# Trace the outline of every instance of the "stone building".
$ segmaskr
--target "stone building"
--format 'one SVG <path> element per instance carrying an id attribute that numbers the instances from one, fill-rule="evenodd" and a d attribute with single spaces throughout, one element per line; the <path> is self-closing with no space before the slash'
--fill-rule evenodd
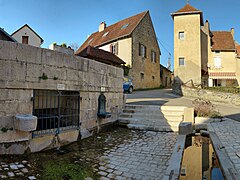
<path id="1" fill-rule="evenodd" d="M 240 73 L 239 64 L 236 58 L 237 58 L 237 45 L 234 40 L 234 29 L 227 31 L 212 31 L 210 28 L 210 24 L 207 19 L 204 24 L 203 16 L 203 12 L 193 7 L 188 3 L 186 6 L 171 14 L 174 22 L 174 84 L 184 84 L 190 82 L 195 85 L 212 86 L 239 86 L 240 80 L 239 71 Z"/>
<path id="2" fill-rule="evenodd" d="M 120 21 L 107 27 L 105 22 L 101 23 L 98 31 L 90 35 L 87 39 L 77 51 L 76 53 L 79 53 L 89 45 L 107 51 L 111 52 L 116 55 L 120 58 L 125 61 L 126 65 L 130 66 L 129 76 L 133 79 L 135 89 L 144 88 L 152 88 L 160 86 L 160 54 L 161 54 L 154 29 L 151 19 L 149 11 L 146 11 Z"/>
<path id="3" fill-rule="evenodd" d="M 173 76 L 173 72 L 164 66 L 162 65 L 160 65 L 160 76 L 161 84 L 162 86 L 167 88 L 172 87 Z"/>
<path id="4" fill-rule="evenodd" d="M 34 152 L 61 146 L 85 137 L 93 130 L 107 124 L 112 123 L 117 119 L 118 114 L 122 111 L 123 101 L 123 92 L 122 88 L 123 78 L 123 69 L 117 67 L 105 64 L 89 59 L 69 54 L 13 42 L 5 41 L 0 40 L 0 85 L 0 128 L 0 154 L 21 154 L 27 151 Z M 109 116 L 102 116 L 105 114 Z"/>
<path id="5" fill-rule="evenodd" d="M 28 44 L 32 46 L 40 47 L 42 44 L 44 40 L 27 24 L 26 24 L 20 28 L 14 32 L 13 32 L 11 36 L 15 39 L 17 40 L 17 42 L 25 44 Z"/>

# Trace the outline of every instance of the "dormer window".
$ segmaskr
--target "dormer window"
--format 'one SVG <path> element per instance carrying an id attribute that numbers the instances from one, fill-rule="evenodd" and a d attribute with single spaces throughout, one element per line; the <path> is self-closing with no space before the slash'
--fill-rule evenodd
<path id="1" fill-rule="evenodd" d="M 126 24 L 122 26 L 121 29 L 124 29 L 128 27 L 129 25 L 130 24 Z"/>
<path id="2" fill-rule="evenodd" d="M 110 32 L 105 32 L 107 33 L 104 33 L 102 37 L 104 37 L 108 35 L 109 33 Z"/>
<path id="3" fill-rule="evenodd" d="M 93 38 L 91 38 L 88 42 L 89 45 L 93 40 Z"/>

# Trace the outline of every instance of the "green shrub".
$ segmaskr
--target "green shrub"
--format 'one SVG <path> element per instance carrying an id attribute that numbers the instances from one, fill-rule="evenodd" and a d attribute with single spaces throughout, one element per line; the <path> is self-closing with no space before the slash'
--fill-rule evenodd
<path id="1" fill-rule="evenodd" d="M 48 162 L 44 167 L 42 177 L 43 180 L 64 180 L 68 179 L 75 180 L 84 179 L 87 177 L 87 173 L 81 169 L 81 166 L 77 164 L 66 163 L 62 162 L 58 162 L 57 164 L 52 162 Z"/>

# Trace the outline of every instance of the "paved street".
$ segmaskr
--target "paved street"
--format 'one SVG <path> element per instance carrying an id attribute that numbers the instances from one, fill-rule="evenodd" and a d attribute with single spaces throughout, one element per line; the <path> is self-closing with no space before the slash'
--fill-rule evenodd
<path id="1" fill-rule="evenodd" d="M 227 120 L 227 121 L 211 123 L 207 126 L 209 127 L 209 131 L 211 131 L 215 132 L 218 137 L 231 161 L 234 165 L 236 170 L 240 173 L 240 133 L 239 135 L 240 129 L 240 122 L 238 122 L 231 120 Z"/>
<path id="2" fill-rule="evenodd" d="M 178 96 L 172 93 L 171 89 L 161 89 L 157 90 L 139 91 L 132 92 L 134 93 L 132 94 L 127 94 L 127 103 L 133 104 L 150 105 L 157 105 L 176 106 L 187 106 L 191 107 L 192 105 L 193 98 L 190 98 Z M 229 104 L 223 103 L 213 102 L 213 103 L 216 107 L 217 110 L 224 116 L 235 120 L 240 121 L 240 106 L 237 106 Z"/>
<path id="3" fill-rule="evenodd" d="M 150 131 L 132 131 L 133 135 L 132 140 L 125 142 L 105 152 L 103 156 L 99 158 L 100 162 L 99 163 L 98 174 L 101 175 L 101 179 L 135 179 L 139 180 L 152 179 L 162 179 L 164 173 L 167 168 L 169 160 L 172 154 L 172 151 L 176 141 L 177 134 L 175 133 L 154 132 Z"/>

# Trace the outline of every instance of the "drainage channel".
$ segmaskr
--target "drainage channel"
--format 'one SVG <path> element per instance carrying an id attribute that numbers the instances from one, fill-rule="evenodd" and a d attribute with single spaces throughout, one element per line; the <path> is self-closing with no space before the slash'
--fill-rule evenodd
<path id="1" fill-rule="evenodd" d="M 185 147 L 183 156 L 182 160 L 180 176 L 180 180 L 223 180 L 224 178 L 220 168 L 219 162 L 212 146 L 210 138 L 201 136 L 200 135 L 198 136 L 190 136 L 186 137 Z"/>

